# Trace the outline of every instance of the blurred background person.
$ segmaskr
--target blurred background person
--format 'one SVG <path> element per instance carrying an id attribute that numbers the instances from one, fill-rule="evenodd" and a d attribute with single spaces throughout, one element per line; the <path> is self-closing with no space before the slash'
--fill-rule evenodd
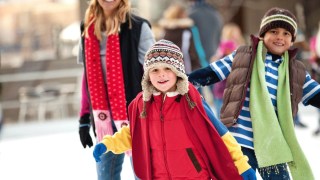
<path id="1" fill-rule="evenodd" d="M 189 8 L 189 17 L 194 21 L 195 25 L 199 30 L 202 45 L 206 54 L 207 61 L 209 62 L 211 57 L 215 54 L 215 52 L 218 47 L 220 39 L 221 30 L 223 25 L 223 21 L 222 17 L 216 8 L 207 3 L 206 0 L 188 0 L 190 5 Z"/>
<path id="2" fill-rule="evenodd" d="M 1 100 L 2 102 L 2 83 L 0 83 L 0 101 L 1 99 L 0 104 L 0 137 L 1 135 L 1 131 L 3 123 L 3 118 L 4 120 L 3 116 L 3 112 L 2 105 Z"/>
<path id="3" fill-rule="evenodd" d="M 227 55 L 232 53 L 232 51 L 236 50 L 240 45 L 244 45 L 245 44 L 245 40 L 244 39 L 243 34 L 240 28 L 237 24 L 231 22 L 224 25 L 222 29 L 221 38 L 218 48 L 215 54 L 211 59 L 211 62 L 215 61 Z M 223 102 L 223 94 L 226 84 L 226 80 L 224 80 L 215 84 L 214 85 L 212 90 L 213 92 L 214 104 L 214 108 L 217 114 L 217 117 L 220 117 L 220 110 L 222 106 Z"/>
<path id="4" fill-rule="evenodd" d="M 189 18 L 187 14 L 186 7 L 179 3 L 173 3 L 164 11 L 163 16 L 158 23 L 162 30 L 162 34 L 161 38 L 172 41 L 174 43 L 179 46 L 179 47 L 183 53 L 186 71 L 187 74 L 195 70 L 208 65 L 208 64 L 202 44 L 198 29 L 194 24 L 193 19 Z M 203 96 L 203 88 L 198 88 L 198 90 Z"/>
<path id="5" fill-rule="evenodd" d="M 102 0 L 91 0 L 85 15 L 84 23 L 82 27 L 82 38 L 79 52 L 78 61 L 84 65 L 84 72 L 82 88 L 82 95 L 79 125 L 80 140 L 84 148 L 93 146 L 93 143 L 89 132 L 92 123 L 98 143 L 104 136 L 113 134 L 124 125 L 128 125 L 127 111 L 127 107 L 134 97 L 142 90 L 141 85 L 141 81 L 143 73 L 142 65 L 144 60 L 144 56 L 149 47 L 154 43 L 153 35 L 148 21 L 132 14 L 129 0 L 116 0 L 111 2 Z M 124 154 L 115 154 L 108 152 L 101 156 L 101 162 L 97 163 L 97 172 L 99 180 L 114 179 L 119 180 L 122 169 L 122 165 L 124 161 Z M 91 124 L 90 117 L 94 120 Z"/>
<path id="6" fill-rule="evenodd" d="M 204 50 L 201 41 L 198 30 L 194 23 L 192 19 L 188 17 L 185 7 L 180 3 L 172 4 L 164 11 L 163 16 L 159 21 L 158 25 L 163 29 L 161 39 L 169 40 L 179 46 L 183 53 L 186 71 L 187 74 L 194 70 L 195 70 L 201 67 L 205 67 L 207 63 Z"/>
<path id="7" fill-rule="evenodd" d="M 312 78 L 316 80 L 318 82 L 320 82 L 320 22 L 319 25 L 318 31 L 316 35 L 311 37 L 310 40 L 310 61 L 312 70 L 311 74 Z M 316 130 L 315 130 L 313 134 L 317 136 L 320 135 L 320 110 L 318 110 L 318 126 Z"/>
<path id="8" fill-rule="evenodd" d="M 206 59 L 207 61 L 206 65 L 201 66 L 204 67 L 209 66 L 210 59 L 215 53 L 220 41 L 221 30 L 223 25 L 223 19 L 219 11 L 205 0 L 187 0 L 189 5 L 188 12 L 188 16 L 193 20 L 195 25 L 199 30 L 200 37 L 201 41 L 205 54 Z M 212 91 L 213 87 L 211 84 L 210 86 L 204 87 L 198 89 L 201 94 L 205 97 L 205 99 L 209 100 L 213 99 Z M 213 102 L 207 101 L 211 104 Z"/>

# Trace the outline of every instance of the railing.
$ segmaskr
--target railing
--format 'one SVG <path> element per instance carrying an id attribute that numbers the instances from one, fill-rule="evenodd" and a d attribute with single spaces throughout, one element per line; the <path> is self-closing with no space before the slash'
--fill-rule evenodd
<path id="1" fill-rule="evenodd" d="M 3 111 L 10 109 L 18 109 L 18 122 L 25 122 L 27 114 L 32 110 L 36 110 L 36 118 L 40 121 L 44 121 L 46 118 L 46 113 L 51 112 L 55 118 L 63 118 L 68 116 L 68 106 L 69 104 L 73 105 L 78 104 L 80 96 L 79 95 L 81 85 L 81 81 L 83 69 L 81 68 L 69 68 L 71 69 L 48 70 L 44 71 L 28 72 L 21 73 L 9 74 L 0 75 L 0 83 L 10 83 L 15 82 L 17 83 L 27 81 L 40 81 L 45 83 L 41 83 L 34 87 L 24 86 L 19 88 L 18 92 L 19 99 L 13 100 L 2 101 L 1 104 Z M 62 83 L 57 80 L 52 83 L 52 79 L 53 80 L 63 78 L 75 78 L 75 81 L 71 83 Z M 45 82 L 50 80 L 51 83 L 47 83 Z"/>
<path id="2" fill-rule="evenodd" d="M 82 71 L 84 69 L 80 68 L 73 68 L 73 69 L 53 70 L 41 71 L 33 72 L 29 72 L 10 74 L 0 75 L 0 83 L 10 82 L 29 81 L 37 80 L 42 79 L 40 80 L 53 79 L 59 78 L 74 77 L 81 77 Z"/>

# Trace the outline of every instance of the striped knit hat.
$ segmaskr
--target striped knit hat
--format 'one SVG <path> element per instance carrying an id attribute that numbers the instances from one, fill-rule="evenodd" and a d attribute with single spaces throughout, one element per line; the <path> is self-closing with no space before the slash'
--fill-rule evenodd
<path id="1" fill-rule="evenodd" d="M 150 69 L 157 67 L 168 67 L 176 74 L 178 78 L 177 86 L 177 90 L 182 96 L 188 92 L 188 79 L 185 73 L 184 61 L 183 60 L 183 55 L 179 47 L 170 41 L 161 39 L 152 46 L 150 48 L 147 52 L 145 56 L 144 67 L 144 73 L 142 81 L 143 99 L 144 101 L 148 101 L 156 90 L 153 86 L 150 81 L 149 74 Z"/>
<path id="2" fill-rule="evenodd" d="M 287 30 L 291 33 L 292 37 L 292 42 L 294 42 L 297 34 L 297 20 L 295 16 L 289 11 L 288 10 L 276 7 L 274 7 L 267 11 L 262 19 L 260 27 L 259 36 L 262 37 L 263 37 L 265 33 L 271 29 L 276 28 L 283 28 Z"/>

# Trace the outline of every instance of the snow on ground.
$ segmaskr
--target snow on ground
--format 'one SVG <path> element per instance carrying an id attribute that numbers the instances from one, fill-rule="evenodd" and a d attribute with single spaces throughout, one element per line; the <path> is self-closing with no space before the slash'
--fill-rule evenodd
<path id="1" fill-rule="evenodd" d="M 92 154 L 93 148 L 87 149 L 83 149 L 79 139 L 77 125 L 77 118 L 71 119 L 59 120 L 42 123 L 32 123 L 11 125 L 7 125 L 3 127 L 0 138 L 0 180 L 19 180 L 24 179 L 31 180 L 92 180 L 96 179 L 95 164 Z M 320 148 L 320 136 L 315 138 L 312 134 L 317 126 L 318 113 L 316 109 L 302 106 L 300 109 L 301 120 L 309 126 L 305 129 L 297 128 L 296 130 L 299 141 L 309 161 L 314 173 L 316 179 L 320 180 L 320 172 L 318 168 L 320 160 L 319 150 Z M 130 161 L 126 156 L 122 174 L 122 179 L 127 180 L 134 180 L 131 168 Z"/>

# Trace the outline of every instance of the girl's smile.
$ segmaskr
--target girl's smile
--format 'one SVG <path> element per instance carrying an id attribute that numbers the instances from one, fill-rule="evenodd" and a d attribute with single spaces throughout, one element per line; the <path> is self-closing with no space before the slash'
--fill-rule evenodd
<path id="1" fill-rule="evenodd" d="M 151 69 L 150 68 L 149 74 L 150 80 L 153 86 L 159 91 L 163 93 L 174 91 L 176 90 L 176 86 L 177 78 L 176 74 L 168 67 L 156 67 Z"/>

